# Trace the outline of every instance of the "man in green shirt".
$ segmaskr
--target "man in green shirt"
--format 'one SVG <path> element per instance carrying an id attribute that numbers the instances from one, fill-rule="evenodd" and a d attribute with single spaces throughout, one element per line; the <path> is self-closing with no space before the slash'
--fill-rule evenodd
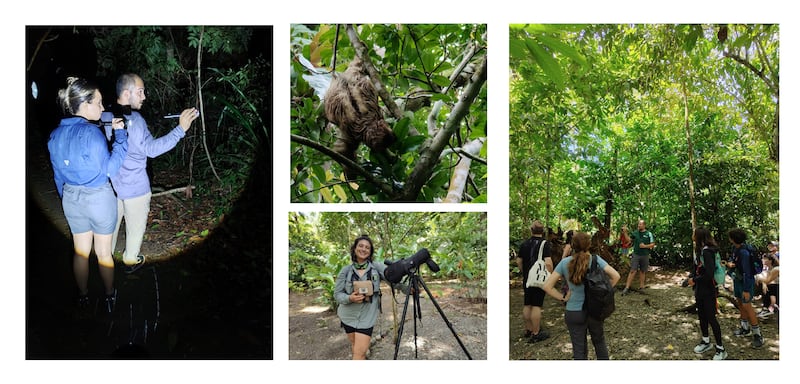
<path id="1" fill-rule="evenodd" d="M 647 230 L 644 220 L 639 220 L 638 225 L 638 231 L 634 231 L 631 236 L 633 252 L 631 260 L 630 269 L 622 295 L 628 294 L 630 289 L 631 284 L 637 271 L 639 272 L 639 289 L 645 288 L 645 276 L 649 266 L 649 257 L 651 250 L 655 247 L 655 243 L 653 234 Z"/>

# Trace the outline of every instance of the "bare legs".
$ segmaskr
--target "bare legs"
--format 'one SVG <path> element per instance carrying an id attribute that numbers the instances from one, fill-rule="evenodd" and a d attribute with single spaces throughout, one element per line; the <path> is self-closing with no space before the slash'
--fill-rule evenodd
<path id="1" fill-rule="evenodd" d="M 105 293 L 108 295 L 113 293 L 114 287 L 114 263 L 111 253 L 111 242 L 112 234 L 102 235 L 90 231 L 78 234 L 73 234 L 74 251 L 73 264 L 73 270 L 77 285 L 82 295 L 88 294 L 89 258 L 92 248 L 93 243 L 98 260 L 100 275 L 105 287 Z"/>
<path id="2" fill-rule="evenodd" d="M 356 332 L 352 332 L 347 334 L 349 340 L 352 348 L 353 360 L 366 360 L 366 356 L 371 340 L 371 336 Z"/>

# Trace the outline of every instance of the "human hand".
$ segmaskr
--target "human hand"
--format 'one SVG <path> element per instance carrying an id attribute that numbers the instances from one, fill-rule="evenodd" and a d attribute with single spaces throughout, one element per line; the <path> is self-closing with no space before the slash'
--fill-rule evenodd
<path id="1" fill-rule="evenodd" d="M 122 118 L 113 118 L 112 121 L 112 128 L 116 130 L 125 128 L 125 123 Z"/>
<path id="2" fill-rule="evenodd" d="M 195 108 L 188 108 L 184 110 L 180 113 L 179 123 L 180 127 L 186 132 L 190 128 L 192 123 L 199 115 L 199 111 Z"/>
<path id="3" fill-rule="evenodd" d="M 349 297 L 350 302 L 355 303 L 360 303 L 364 301 L 365 297 L 365 295 L 357 293 L 358 292 L 353 292 Z"/>
<path id="4" fill-rule="evenodd" d="M 689 287 L 693 287 L 695 284 L 694 278 L 689 278 L 688 281 L 688 285 Z"/>

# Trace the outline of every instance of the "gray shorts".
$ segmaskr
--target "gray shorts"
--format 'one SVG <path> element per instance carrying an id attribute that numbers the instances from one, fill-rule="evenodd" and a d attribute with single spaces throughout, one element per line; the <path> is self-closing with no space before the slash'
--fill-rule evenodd
<path id="1" fill-rule="evenodd" d="M 100 187 L 88 187 L 65 184 L 63 190 L 62 205 L 65 217 L 73 234 L 78 234 L 91 231 L 97 234 L 105 235 L 113 233 L 116 225 L 117 213 L 117 199 L 109 182 Z"/>
<path id="2" fill-rule="evenodd" d="M 631 271 L 636 271 L 638 270 L 644 272 L 648 271 L 649 265 L 649 255 L 641 255 L 633 254 L 631 260 L 630 267 L 631 265 Z"/>

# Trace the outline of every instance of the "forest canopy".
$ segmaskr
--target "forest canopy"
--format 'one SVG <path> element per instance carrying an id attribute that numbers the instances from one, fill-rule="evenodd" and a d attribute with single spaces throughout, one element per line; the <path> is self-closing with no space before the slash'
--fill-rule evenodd
<path id="1" fill-rule="evenodd" d="M 746 230 L 752 244 L 763 248 L 768 240 L 777 240 L 779 232 L 779 29 L 777 25 L 700 24 L 684 25 L 510 25 L 510 133 L 509 174 L 510 235 L 512 243 L 530 235 L 528 229 L 533 219 L 541 219 L 548 227 L 594 232 L 593 216 L 612 232 L 610 244 L 622 225 L 635 230 L 637 221 L 642 218 L 657 238 L 656 264 L 672 265 L 686 262 L 691 255 L 691 230 L 698 225 L 710 229 L 724 250 L 729 245 L 727 231 L 738 226 Z"/>

